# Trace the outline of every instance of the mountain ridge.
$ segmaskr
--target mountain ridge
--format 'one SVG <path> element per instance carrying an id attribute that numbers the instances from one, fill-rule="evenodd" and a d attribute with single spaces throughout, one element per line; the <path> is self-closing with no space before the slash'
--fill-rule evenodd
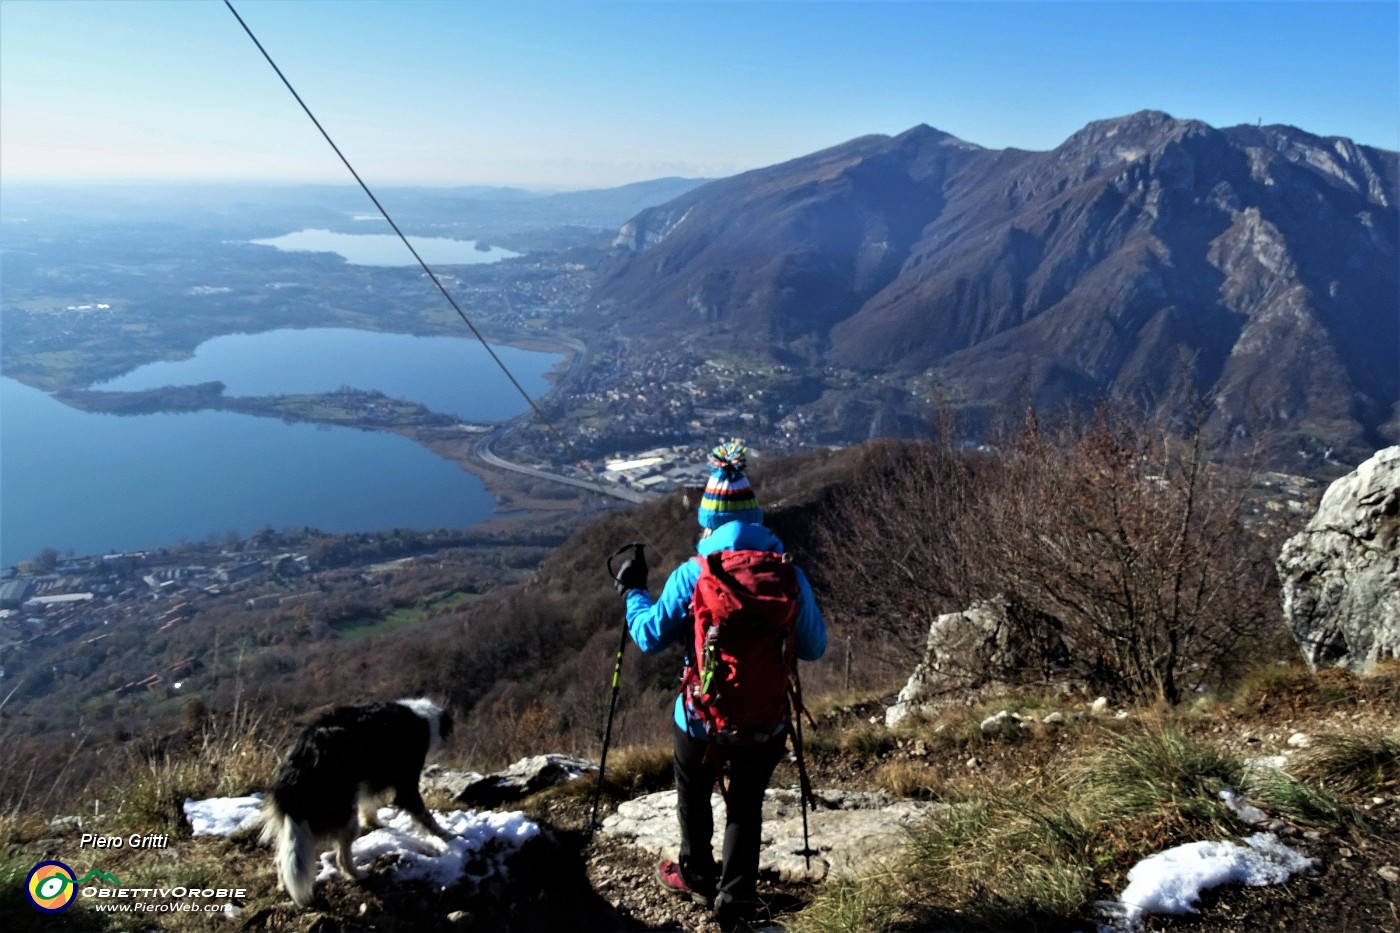
<path id="1" fill-rule="evenodd" d="M 1211 427 L 1219 438 L 1277 435 L 1293 446 L 1375 449 L 1400 435 L 1400 317 L 1397 313 L 1400 167 L 1398 154 L 1285 126 L 1223 128 L 1147 110 L 1088 124 L 1051 151 L 987 150 L 922 124 L 895 136 L 864 136 L 793 160 L 705 184 L 626 222 L 599 272 L 592 298 L 602 311 L 633 331 L 643 324 L 659 339 L 693 338 L 793 359 L 939 384 L 945 401 L 979 413 L 1086 402 L 1105 395 L 1131 398 L 1181 414 L 1192 399 L 1208 402 Z"/>

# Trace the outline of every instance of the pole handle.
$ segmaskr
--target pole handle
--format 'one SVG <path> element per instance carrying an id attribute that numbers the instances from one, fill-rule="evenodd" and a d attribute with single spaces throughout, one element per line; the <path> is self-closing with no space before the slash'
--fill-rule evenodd
<path id="1" fill-rule="evenodd" d="M 633 552 L 633 560 L 644 551 L 644 542 L 636 541 L 623 546 L 607 558 L 606 562 L 609 575 L 612 580 L 618 581 L 618 572 L 613 565 L 616 558 L 630 551 Z"/>

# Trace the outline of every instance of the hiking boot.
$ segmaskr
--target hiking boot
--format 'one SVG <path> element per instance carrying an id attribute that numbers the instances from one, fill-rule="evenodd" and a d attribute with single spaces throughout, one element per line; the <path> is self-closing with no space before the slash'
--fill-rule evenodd
<path id="1" fill-rule="evenodd" d="M 708 907 L 713 899 L 713 884 L 706 884 L 698 879 L 694 884 L 687 880 L 679 864 L 671 860 L 664 860 L 657 866 L 656 877 L 663 888 L 678 896 L 685 897 Z"/>
<path id="2" fill-rule="evenodd" d="M 746 933 L 773 928 L 770 914 L 765 905 L 761 903 L 749 901 L 723 900 L 715 905 L 715 918 L 723 933 Z"/>

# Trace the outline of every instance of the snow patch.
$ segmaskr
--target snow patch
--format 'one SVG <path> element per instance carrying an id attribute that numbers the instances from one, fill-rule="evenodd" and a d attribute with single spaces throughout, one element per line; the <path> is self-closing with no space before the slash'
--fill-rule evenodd
<path id="1" fill-rule="evenodd" d="M 250 796 L 230 798 L 215 798 L 199 801 L 187 798 L 183 804 L 184 813 L 192 828 L 193 836 L 214 835 L 227 836 L 254 827 L 260 822 L 262 794 L 258 793 Z"/>
<path id="2" fill-rule="evenodd" d="M 1244 840 L 1245 845 L 1224 841 L 1205 841 L 1186 844 L 1153 855 L 1139 863 L 1128 872 L 1128 884 L 1117 901 L 1099 904 L 1124 929 L 1131 931 L 1141 929 L 1143 918 L 1153 914 L 1179 915 L 1198 912 L 1196 907 L 1202 891 L 1232 882 L 1260 886 L 1283 883 L 1296 874 L 1314 870 L 1317 862 L 1284 845 L 1273 833 L 1258 833 Z M 1100 933 L 1118 928 L 1100 927 Z"/>
<path id="3" fill-rule="evenodd" d="M 426 836 L 410 814 L 388 806 L 376 813 L 383 826 L 358 838 L 352 845 L 352 856 L 357 869 L 369 869 L 384 855 L 396 857 L 389 870 L 405 880 L 425 880 L 441 889 L 467 878 L 478 883 L 490 877 L 507 875 L 505 864 L 510 855 L 539 833 L 539 826 L 519 812 L 471 811 L 434 812 L 438 823 L 454 836 L 446 841 Z M 196 835 L 230 835 L 258 824 L 261 813 L 261 793 L 247 797 L 184 801 L 184 811 Z M 330 850 L 321 854 L 317 882 L 339 876 Z"/>
<path id="4" fill-rule="evenodd" d="M 1242 822 L 1250 826 L 1259 826 L 1268 822 L 1269 818 L 1267 814 L 1250 803 L 1231 789 L 1227 788 L 1221 790 L 1218 795 L 1227 808 Z"/>
<path id="5" fill-rule="evenodd" d="M 377 815 L 383 826 L 357 839 L 352 846 L 352 857 L 356 867 L 363 870 L 371 868 L 377 860 L 386 855 L 397 857 L 390 870 L 403 879 L 428 881 L 439 888 L 446 888 L 466 877 L 478 882 L 494 876 L 506 877 L 505 862 L 511 854 L 539 833 L 539 826 L 519 812 L 473 811 L 457 810 L 447 814 L 435 812 L 440 825 L 454 836 L 446 841 L 422 835 L 423 831 L 408 813 L 387 806 L 379 810 Z M 321 853 L 321 867 L 316 879 L 320 882 L 340 875 L 331 851 Z"/>

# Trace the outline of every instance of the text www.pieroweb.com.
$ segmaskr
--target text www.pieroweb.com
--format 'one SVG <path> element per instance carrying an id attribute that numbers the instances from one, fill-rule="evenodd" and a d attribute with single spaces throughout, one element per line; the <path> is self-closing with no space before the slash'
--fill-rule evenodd
<path id="1" fill-rule="evenodd" d="M 234 888 L 197 888 L 176 887 L 170 888 L 86 888 L 81 893 L 93 911 L 131 913 L 222 912 L 228 910 L 229 900 L 246 897 L 246 890 Z"/>
<path id="2" fill-rule="evenodd" d="M 100 902 L 91 904 L 92 909 L 98 912 L 158 912 L 162 913 L 175 912 L 222 912 L 226 910 L 226 906 L 222 904 L 170 903 L 124 903 Z"/>

